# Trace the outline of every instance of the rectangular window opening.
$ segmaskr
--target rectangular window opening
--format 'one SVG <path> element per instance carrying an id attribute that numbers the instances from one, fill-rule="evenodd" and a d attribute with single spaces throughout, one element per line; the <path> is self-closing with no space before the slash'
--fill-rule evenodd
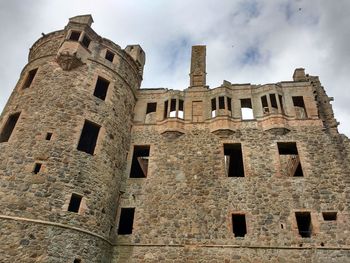
<path id="1" fill-rule="evenodd" d="M 171 99 L 170 102 L 171 103 L 170 106 L 170 112 L 169 116 L 172 117 L 176 117 L 176 99 Z"/>
<path id="2" fill-rule="evenodd" d="M 182 119 L 184 118 L 184 101 L 180 99 L 179 102 L 179 106 L 178 117 Z"/>
<path id="3" fill-rule="evenodd" d="M 245 99 L 242 99 L 240 100 L 241 104 L 241 112 L 242 120 L 250 120 L 254 119 L 254 115 L 252 107 L 251 99 L 249 98 Z"/>
<path id="4" fill-rule="evenodd" d="M 169 100 L 165 101 L 164 106 L 164 119 L 168 118 L 167 117 L 168 109 L 168 101 Z"/>
<path id="5" fill-rule="evenodd" d="M 240 143 L 235 143 L 237 144 L 224 144 L 224 151 L 225 171 L 227 176 L 230 177 L 244 177 L 244 170 L 243 157 L 241 145 Z"/>
<path id="6" fill-rule="evenodd" d="M 42 164 L 40 163 L 35 163 L 33 171 L 34 174 L 38 174 L 39 173 L 42 166 Z"/>
<path id="7" fill-rule="evenodd" d="M 336 221 L 337 219 L 337 212 L 322 212 L 323 219 L 326 221 Z"/>
<path id="8" fill-rule="evenodd" d="M 82 151 L 90 154 L 93 155 L 95 149 L 98 136 L 100 128 L 100 126 L 94 123 L 87 120 L 85 120 L 85 121 L 80 138 L 77 149 L 80 151 Z"/>
<path id="9" fill-rule="evenodd" d="M 51 140 L 53 133 L 49 132 L 48 132 L 45 137 L 45 140 Z"/>
<path id="10" fill-rule="evenodd" d="M 121 208 L 120 218 L 119 220 L 118 235 L 127 235 L 132 234 L 134 217 L 135 212 L 135 208 Z"/>
<path id="11" fill-rule="evenodd" d="M 29 88 L 31 85 L 34 79 L 37 72 L 38 68 L 34 68 L 36 69 L 33 69 L 29 71 L 24 84 L 23 87 L 23 89 Z"/>
<path id="12" fill-rule="evenodd" d="M 261 101 L 263 109 L 263 114 L 267 114 L 269 113 L 269 109 L 266 95 L 265 95 L 261 97 Z"/>
<path id="13" fill-rule="evenodd" d="M 114 56 L 115 56 L 114 53 L 110 52 L 112 51 L 107 50 L 106 53 L 105 57 L 108 61 L 113 62 Z"/>
<path id="14" fill-rule="evenodd" d="M 232 104 L 231 106 L 232 101 L 230 97 L 227 97 L 227 101 L 228 111 L 232 111 Z"/>
<path id="15" fill-rule="evenodd" d="M 211 99 L 211 111 L 212 109 L 211 113 L 211 117 L 213 117 L 211 118 L 216 117 L 216 98 L 212 98 L 214 99 Z"/>
<path id="16" fill-rule="evenodd" d="M 300 119 L 304 119 L 307 118 L 307 114 L 303 98 L 303 96 L 293 96 L 292 98 L 295 111 L 296 117 L 296 118 Z"/>
<path id="17" fill-rule="evenodd" d="M 81 32 L 77 31 L 71 31 L 71 33 L 69 39 L 70 40 L 74 41 L 78 41 L 80 37 Z"/>
<path id="18" fill-rule="evenodd" d="M 271 107 L 278 109 L 276 108 L 278 108 L 277 103 L 276 97 L 275 94 L 269 94 L 271 103 Z"/>
<path id="19" fill-rule="evenodd" d="M 295 212 L 295 215 L 297 223 L 298 230 L 301 237 L 306 238 L 311 237 L 312 231 L 311 217 L 310 212 Z"/>
<path id="20" fill-rule="evenodd" d="M 100 98 L 101 100 L 105 100 L 107 93 L 110 82 L 105 79 L 99 76 L 96 82 L 94 93 L 93 95 L 96 97 Z"/>
<path id="21" fill-rule="evenodd" d="M 157 103 L 155 102 L 151 103 L 147 103 L 147 104 L 146 114 L 153 113 L 151 112 L 156 112 L 157 107 Z"/>
<path id="22" fill-rule="evenodd" d="M 225 109 L 225 102 L 224 101 L 225 97 L 221 96 L 219 98 L 219 109 Z"/>
<path id="23" fill-rule="evenodd" d="M 294 142 L 279 142 L 277 143 L 279 155 L 281 168 L 281 172 L 286 176 L 297 177 L 304 177 L 303 172 L 298 152 L 296 143 Z"/>
<path id="24" fill-rule="evenodd" d="M 88 48 L 90 44 L 91 41 L 90 38 L 85 35 L 84 36 L 81 43 L 84 47 Z"/>
<path id="25" fill-rule="evenodd" d="M 147 177 L 148 167 L 149 162 L 150 146 L 148 145 L 136 146 L 135 144 L 134 148 L 132 161 L 130 173 L 130 178 L 143 178 Z"/>
<path id="26" fill-rule="evenodd" d="M 9 116 L 1 132 L 0 137 L 0 143 L 5 142 L 7 142 L 11 136 L 12 133 L 15 127 L 20 116 L 20 113 L 14 113 Z"/>
<path id="27" fill-rule="evenodd" d="M 72 193 L 68 208 L 68 211 L 77 213 L 79 212 L 80 204 L 81 206 L 82 196 L 74 193 Z"/>
<path id="28" fill-rule="evenodd" d="M 244 237 L 247 233 L 246 223 L 246 219 L 244 214 L 232 214 L 232 226 L 233 232 L 236 238 L 237 237 Z"/>

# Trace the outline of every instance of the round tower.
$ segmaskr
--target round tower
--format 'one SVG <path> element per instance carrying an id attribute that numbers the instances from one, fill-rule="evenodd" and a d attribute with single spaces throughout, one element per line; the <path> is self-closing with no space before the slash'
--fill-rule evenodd
<path id="1" fill-rule="evenodd" d="M 109 262 L 119 196 L 119 189 L 129 147 L 130 133 L 136 91 L 140 86 L 145 58 L 145 54 L 139 45 L 129 46 L 124 50 L 112 42 L 99 36 L 90 27 L 93 21 L 90 14 L 71 18 L 65 28 L 42 36 L 30 49 L 28 64 L 24 67 L 18 82 L 0 118 L 0 208 L 0 262 Z"/>

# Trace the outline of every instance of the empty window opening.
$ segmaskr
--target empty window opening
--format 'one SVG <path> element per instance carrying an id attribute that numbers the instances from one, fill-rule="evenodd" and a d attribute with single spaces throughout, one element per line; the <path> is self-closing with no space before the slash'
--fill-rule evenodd
<path id="1" fill-rule="evenodd" d="M 252 106 L 251 99 L 249 98 L 247 99 L 241 99 L 241 110 L 242 120 L 249 120 L 254 119 L 254 116 Z"/>
<path id="2" fill-rule="evenodd" d="M 107 50 L 105 56 L 105 58 L 111 62 L 113 62 L 114 56 L 115 56 L 114 53 L 110 52 L 112 51 Z"/>
<path id="3" fill-rule="evenodd" d="M 261 97 L 261 101 L 263 109 L 263 114 L 267 114 L 269 113 L 269 109 L 266 95 L 265 95 Z"/>
<path id="4" fill-rule="evenodd" d="M 78 41 L 80 37 L 81 32 L 77 31 L 72 31 L 70 35 L 69 40 L 76 41 Z"/>
<path id="5" fill-rule="evenodd" d="M 216 98 L 212 98 L 214 99 L 211 99 L 211 106 L 212 110 L 211 113 L 211 117 L 216 117 Z"/>
<path id="6" fill-rule="evenodd" d="M 176 117 L 176 99 L 171 99 L 170 111 L 170 115 L 168 116 L 172 117 Z"/>
<path id="7" fill-rule="evenodd" d="M 135 144 L 134 148 L 132 161 L 130 173 L 130 178 L 143 178 L 147 177 L 148 167 L 149 160 L 150 146 L 146 145 L 147 146 L 136 146 Z"/>
<path id="8" fill-rule="evenodd" d="M 82 200 L 82 196 L 74 193 L 72 193 L 70 201 L 68 208 L 68 211 L 78 213 L 79 211 L 79 210 L 81 203 Z"/>
<path id="9" fill-rule="evenodd" d="M 295 110 L 296 118 L 300 119 L 304 119 L 307 118 L 307 114 L 303 98 L 302 96 L 294 96 L 296 97 L 292 97 L 294 108 Z"/>
<path id="10" fill-rule="evenodd" d="M 180 99 L 179 102 L 179 104 L 178 117 L 182 119 L 184 118 L 184 101 Z"/>
<path id="11" fill-rule="evenodd" d="M 295 215 L 297 223 L 297 225 L 300 236 L 304 238 L 311 237 L 312 231 L 311 217 L 310 212 L 296 212 Z"/>
<path id="12" fill-rule="evenodd" d="M 295 142 L 278 142 L 277 144 L 279 153 L 281 172 L 284 176 L 303 177 L 303 172 L 298 153 L 297 147 Z"/>
<path id="13" fill-rule="evenodd" d="M 169 100 L 165 101 L 164 106 L 164 119 L 168 118 L 167 117 L 168 109 L 168 101 Z"/>
<path id="14" fill-rule="evenodd" d="M 225 109 L 225 100 L 224 102 L 225 98 L 226 97 L 220 96 L 219 99 L 219 109 Z"/>
<path id="15" fill-rule="evenodd" d="M 228 111 L 232 111 L 232 104 L 231 106 L 232 101 L 230 97 L 227 97 L 227 103 Z"/>
<path id="16" fill-rule="evenodd" d="M 8 141 L 15 127 L 20 115 L 20 113 L 15 113 L 11 115 L 10 115 L 7 120 L 1 132 L 0 137 L 0 143 Z"/>
<path id="17" fill-rule="evenodd" d="M 38 174 L 40 172 L 42 165 L 41 163 L 35 163 L 33 171 L 34 174 Z"/>
<path id="18" fill-rule="evenodd" d="M 121 208 L 120 218 L 119 223 L 118 234 L 121 235 L 125 235 L 132 234 L 134 217 L 135 209 L 136 208 Z"/>
<path id="19" fill-rule="evenodd" d="M 53 133 L 49 132 L 48 132 L 45 137 L 45 140 L 51 140 Z"/>
<path id="20" fill-rule="evenodd" d="M 84 47 L 88 48 L 90 44 L 91 41 L 90 38 L 85 35 L 84 36 L 81 43 Z"/>
<path id="21" fill-rule="evenodd" d="M 326 221 L 336 221 L 337 219 L 337 212 L 322 212 L 323 219 Z"/>
<path id="22" fill-rule="evenodd" d="M 269 94 L 271 103 L 271 107 L 277 109 L 278 108 L 277 103 L 276 97 L 275 94 Z"/>
<path id="23" fill-rule="evenodd" d="M 246 219 L 244 214 L 232 214 L 232 226 L 233 232 L 236 238 L 237 237 L 244 237 L 247 233 L 246 223 Z"/>
<path id="24" fill-rule="evenodd" d="M 154 112 L 156 112 L 157 107 L 157 103 L 155 102 L 153 103 L 147 103 L 147 105 L 146 114 Z"/>
<path id="25" fill-rule="evenodd" d="M 95 87 L 94 94 L 92 94 L 96 97 L 100 98 L 101 100 L 105 100 L 110 82 L 103 78 L 99 77 L 98 78 Z"/>
<path id="26" fill-rule="evenodd" d="M 95 149 L 98 136 L 100 128 L 100 126 L 96 124 L 86 120 L 85 121 L 80 138 L 77 149 L 84 152 L 91 154 L 93 154 Z"/>
<path id="27" fill-rule="evenodd" d="M 282 113 L 284 113 L 283 100 L 282 95 L 278 95 L 279 100 Z"/>
<path id="28" fill-rule="evenodd" d="M 81 259 L 77 258 L 75 258 L 73 262 L 74 263 L 81 263 L 83 261 Z"/>
<path id="29" fill-rule="evenodd" d="M 235 143 L 237 144 L 224 144 L 224 153 L 225 171 L 227 176 L 230 177 L 244 177 L 244 172 L 243 157 L 241 145 L 240 143 Z"/>
<path id="30" fill-rule="evenodd" d="M 29 88 L 33 81 L 38 69 L 36 68 L 37 69 L 33 69 L 29 71 L 24 84 L 23 87 L 23 89 Z"/>

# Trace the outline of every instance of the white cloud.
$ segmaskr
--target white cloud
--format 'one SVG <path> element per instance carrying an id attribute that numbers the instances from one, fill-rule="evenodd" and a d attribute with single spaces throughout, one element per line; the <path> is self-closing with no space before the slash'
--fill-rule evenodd
<path id="1" fill-rule="evenodd" d="M 304 67 L 309 75 L 318 75 L 328 94 L 336 99 L 333 103 L 337 118 L 341 123 L 340 130 L 350 136 L 350 125 L 347 120 L 350 113 L 348 89 L 350 64 L 350 50 L 348 46 L 350 35 L 348 28 L 350 21 L 350 1 L 346 0 L 329 1 L 325 0 L 283 0 L 279 1 L 265 0 L 244 0 L 239 1 L 225 0 L 193 0 L 189 1 L 177 0 L 170 1 L 156 0 L 101 1 L 85 0 L 75 0 L 27 1 L 25 7 L 21 0 L 3 1 L 0 5 L 0 23 L 5 26 L 0 38 L 2 44 L 0 74 L 1 85 L 0 108 L 3 107 L 18 78 L 20 71 L 25 65 L 29 46 L 39 37 L 41 32 L 48 32 L 63 28 L 70 17 L 80 14 L 92 13 L 95 22 L 93 26 L 94 30 L 104 37 L 108 38 L 123 47 L 129 44 L 140 43 L 147 55 L 143 87 L 166 87 L 178 89 L 186 88 L 189 83 L 188 75 L 189 71 L 191 46 L 197 44 L 207 44 L 207 82 L 212 88 L 220 85 L 223 79 L 236 83 L 256 83 L 260 84 L 290 80 L 295 67 Z"/>

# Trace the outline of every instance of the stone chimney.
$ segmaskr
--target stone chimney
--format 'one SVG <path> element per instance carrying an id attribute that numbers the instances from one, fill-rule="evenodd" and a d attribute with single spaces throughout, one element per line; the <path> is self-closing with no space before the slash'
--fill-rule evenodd
<path id="1" fill-rule="evenodd" d="M 190 77 L 190 87 L 204 87 L 206 84 L 206 46 L 204 45 L 199 45 L 197 46 L 192 46 L 191 62 Z"/>
<path id="2" fill-rule="evenodd" d="M 307 79 L 305 73 L 305 69 L 303 68 L 296 68 L 293 75 L 293 80 L 296 81 L 307 81 Z"/>

